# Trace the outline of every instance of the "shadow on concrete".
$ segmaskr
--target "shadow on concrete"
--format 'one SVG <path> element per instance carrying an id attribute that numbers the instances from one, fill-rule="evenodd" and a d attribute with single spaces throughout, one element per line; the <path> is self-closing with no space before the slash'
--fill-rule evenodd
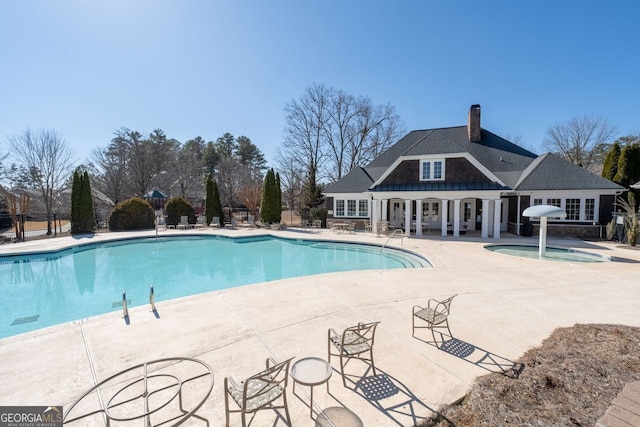
<path id="1" fill-rule="evenodd" d="M 415 425 L 423 421 L 430 419 L 439 414 L 422 401 L 401 381 L 376 367 L 376 374 L 368 375 L 372 370 L 369 365 L 363 376 L 353 379 L 354 375 L 345 375 L 347 382 L 347 387 L 363 398 L 387 417 L 393 424 L 398 426 Z M 412 424 L 409 424 L 408 419 L 410 419 Z"/>
<path id="2" fill-rule="evenodd" d="M 476 346 L 472 344 L 456 338 L 450 337 L 450 339 L 444 340 L 440 345 L 439 349 L 445 352 L 493 373 L 497 373 L 507 377 L 517 379 L 524 369 L 525 365 L 511 360 Z M 438 348 L 434 342 L 421 339 L 416 337 L 419 340 Z"/>

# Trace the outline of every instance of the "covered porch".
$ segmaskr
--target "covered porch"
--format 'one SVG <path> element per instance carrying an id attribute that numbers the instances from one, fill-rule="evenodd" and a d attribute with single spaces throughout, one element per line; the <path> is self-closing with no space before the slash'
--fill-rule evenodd
<path id="1" fill-rule="evenodd" d="M 371 224 L 375 231 L 378 224 L 387 222 L 392 228 L 402 228 L 406 236 L 413 235 L 420 238 L 425 234 L 439 233 L 443 237 L 450 235 L 457 237 L 469 231 L 477 231 L 482 238 L 492 237 L 499 240 L 501 231 L 507 231 L 508 198 L 502 197 L 500 191 L 477 193 L 451 192 L 420 192 L 390 193 L 370 192 L 371 200 Z"/>

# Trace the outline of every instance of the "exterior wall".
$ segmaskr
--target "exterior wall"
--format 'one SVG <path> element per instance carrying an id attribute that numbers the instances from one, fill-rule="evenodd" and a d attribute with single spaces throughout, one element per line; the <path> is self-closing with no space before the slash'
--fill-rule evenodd
<path id="1" fill-rule="evenodd" d="M 447 158 L 445 161 L 445 182 L 489 182 L 492 181 L 465 158 Z M 385 179 L 381 184 L 400 184 L 415 183 L 420 181 L 420 160 L 405 160 L 400 163 Z"/>
<path id="2" fill-rule="evenodd" d="M 405 160 L 400 163 L 385 179 L 382 184 L 395 184 L 414 183 L 419 182 L 419 178 L 420 160 Z"/>
<path id="3" fill-rule="evenodd" d="M 593 225 L 592 223 L 586 224 L 555 224 L 549 223 L 547 227 L 547 235 L 553 237 L 568 237 L 579 238 L 585 240 L 598 240 L 606 238 L 606 231 L 604 225 Z M 533 236 L 539 236 L 539 230 L 540 228 L 538 223 L 533 223 Z"/>
<path id="4" fill-rule="evenodd" d="M 492 181 L 465 158 L 447 158 L 445 165 L 446 182 L 489 182 Z"/>

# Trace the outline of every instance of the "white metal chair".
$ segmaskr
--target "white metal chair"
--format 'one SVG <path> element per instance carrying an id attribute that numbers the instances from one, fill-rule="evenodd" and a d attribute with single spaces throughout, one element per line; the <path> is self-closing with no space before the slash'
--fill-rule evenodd
<path id="1" fill-rule="evenodd" d="M 331 356 L 338 356 L 340 359 L 340 369 L 343 381 L 343 384 L 346 388 L 346 381 L 344 373 L 344 368 L 351 359 L 357 359 L 370 362 L 374 375 L 376 374 L 373 356 L 373 349 L 376 327 L 381 322 L 373 322 L 369 323 L 357 323 L 359 324 L 345 329 L 342 334 L 338 334 L 334 329 L 328 329 L 328 361 L 331 362 Z M 332 349 L 338 351 L 332 352 Z"/>
<path id="2" fill-rule="evenodd" d="M 415 337 L 415 330 L 423 328 L 430 329 L 435 343 L 438 348 L 441 348 L 436 339 L 435 329 L 441 330 L 446 329 L 448 333 L 448 336 L 452 338 L 452 335 L 449 327 L 448 318 L 452 300 L 458 295 L 456 294 L 444 300 L 440 301 L 433 299 L 429 299 L 427 307 L 422 307 L 418 305 L 415 305 L 412 310 L 412 336 Z M 416 319 L 425 322 L 427 326 L 416 326 Z M 443 343 L 444 342 L 443 333 L 439 332 L 440 337 Z"/>
<path id="3" fill-rule="evenodd" d="M 292 426 L 287 404 L 286 389 L 288 380 L 290 363 L 293 357 L 277 364 L 273 358 L 267 358 L 266 363 L 266 369 L 238 383 L 231 377 L 226 377 L 224 381 L 225 397 L 225 408 L 226 426 L 229 426 L 230 413 L 240 413 L 243 427 L 247 426 L 246 415 L 265 409 L 284 409 L 287 425 Z M 233 400 L 239 409 L 231 410 L 229 400 Z M 275 405 L 274 402 L 282 397 L 282 405 Z"/>

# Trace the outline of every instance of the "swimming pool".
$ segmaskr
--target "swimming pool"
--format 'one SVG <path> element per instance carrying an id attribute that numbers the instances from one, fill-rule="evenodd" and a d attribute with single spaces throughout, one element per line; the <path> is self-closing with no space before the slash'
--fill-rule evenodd
<path id="1" fill-rule="evenodd" d="M 570 262 L 585 262 L 590 263 L 611 261 L 610 257 L 594 253 L 566 248 L 553 247 L 547 246 L 545 250 L 545 255 L 543 260 Z M 497 244 L 485 245 L 484 249 L 499 253 L 526 258 L 539 259 L 539 247 L 532 245 L 517 245 Z"/>
<path id="2" fill-rule="evenodd" d="M 220 236 L 179 236 L 181 237 L 139 238 L 81 245 L 55 252 L 26 255 L 14 255 L 0 256 L 0 292 L 0 338 L 122 309 L 122 292 L 126 292 L 129 307 L 148 304 L 150 285 L 154 286 L 156 301 L 165 300 L 238 286 L 281 279 L 333 272 L 376 269 L 419 268 L 430 267 L 428 261 L 409 252 L 369 245 L 300 239 L 289 239 L 267 236 L 235 238 Z"/>

